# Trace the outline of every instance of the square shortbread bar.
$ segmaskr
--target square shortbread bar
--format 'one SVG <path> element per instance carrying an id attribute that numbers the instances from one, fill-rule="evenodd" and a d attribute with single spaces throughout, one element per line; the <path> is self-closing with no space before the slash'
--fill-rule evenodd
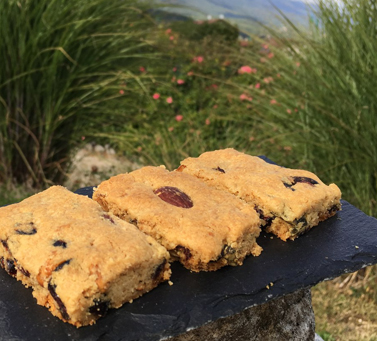
<path id="1" fill-rule="evenodd" d="M 326 185 L 313 173 L 303 170 L 285 168 L 277 165 L 270 164 L 258 157 L 239 152 L 233 149 L 229 148 L 204 153 L 197 158 L 188 158 L 182 161 L 177 171 L 194 176 L 211 186 L 231 193 L 242 199 L 253 206 L 265 223 L 265 230 L 273 233 L 283 240 L 294 239 L 322 221 L 334 215 L 341 207 L 340 201 L 341 193 L 338 187 L 334 184 Z"/>

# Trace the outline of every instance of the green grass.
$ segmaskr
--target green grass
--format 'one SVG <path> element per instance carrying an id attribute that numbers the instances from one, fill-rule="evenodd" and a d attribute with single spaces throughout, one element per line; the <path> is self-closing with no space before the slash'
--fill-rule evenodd
<path id="1" fill-rule="evenodd" d="M 109 110 L 119 103 L 121 84 L 127 83 L 126 93 L 131 94 L 129 102 L 133 103 L 133 98 L 142 92 L 142 87 L 135 73 L 144 59 L 155 55 L 144 38 L 147 33 L 154 25 L 146 13 L 147 7 L 134 0 L 119 1 L 95 0 L 77 1 L 73 0 L 55 1 L 38 0 L 24 1 L 0 1 L 0 99 L 0 182 L 12 181 L 42 186 L 62 181 L 65 167 L 69 164 L 70 152 L 85 134 L 104 126 L 114 126 L 121 120 L 125 121 L 129 116 L 117 117 L 118 111 Z M 122 105 L 128 103 L 122 98 Z"/>
<path id="2" fill-rule="evenodd" d="M 276 139 L 293 147 L 298 159 L 282 161 L 288 166 L 301 167 L 317 172 L 326 182 L 336 182 L 342 190 L 344 198 L 370 215 L 377 216 L 376 198 L 377 194 L 377 146 L 376 142 L 377 130 L 376 99 L 375 95 L 377 88 L 377 47 L 374 43 L 374 32 L 377 32 L 377 11 L 369 1 L 354 1 L 350 0 L 345 2 L 343 11 L 336 3 L 320 1 L 317 15 L 321 24 L 312 26 L 310 32 L 301 32 L 291 23 L 291 29 L 297 30 L 295 38 L 286 39 L 273 32 L 275 36 L 268 48 L 275 54 L 271 59 L 265 58 L 265 62 L 261 63 L 255 51 L 247 52 L 244 60 L 265 73 L 263 77 L 270 76 L 275 80 L 270 84 L 262 83 L 262 88 L 265 92 L 259 103 L 255 103 L 255 111 L 263 113 L 266 120 L 275 123 L 282 135 Z M 257 90 L 246 89 L 251 96 L 256 96 Z M 271 99 L 275 101 L 276 105 L 271 105 Z"/>

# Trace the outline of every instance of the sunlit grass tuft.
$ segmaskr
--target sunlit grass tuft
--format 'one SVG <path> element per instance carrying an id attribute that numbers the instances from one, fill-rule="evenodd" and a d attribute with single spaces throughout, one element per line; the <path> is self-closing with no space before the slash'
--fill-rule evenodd
<path id="1" fill-rule="evenodd" d="M 143 92 L 141 82 L 135 74 L 143 60 L 150 55 L 155 55 L 144 38 L 150 28 L 154 27 L 143 4 L 133 0 L 119 1 L 96 0 L 82 1 L 67 0 L 61 1 L 31 0 L 16 1 L 0 1 L 0 182 L 8 181 L 42 186 L 61 181 L 66 167 L 70 160 L 70 150 L 79 142 L 81 137 L 100 127 L 116 126 L 119 121 L 128 119 L 123 113 L 121 120 L 116 111 L 109 111 L 122 97 L 122 84 L 127 85 L 123 92 L 135 96 Z"/>

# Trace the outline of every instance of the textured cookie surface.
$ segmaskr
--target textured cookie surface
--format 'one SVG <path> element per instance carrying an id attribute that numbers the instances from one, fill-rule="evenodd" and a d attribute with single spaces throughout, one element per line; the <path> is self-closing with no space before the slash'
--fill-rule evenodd
<path id="1" fill-rule="evenodd" d="M 137 225 L 139 229 L 153 237 L 170 251 L 172 256 L 180 260 L 185 267 L 193 271 L 208 270 L 215 270 L 225 265 L 240 265 L 247 254 L 259 255 L 262 249 L 257 245 L 256 240 L 260 232 L 260 219 L 255 210 L 238 198 L 228 193 L 214 189 L 192 176 L 176 172 L 170 172 L 161 167 L 145 167 L 130 173 L 117 175 L 100 184 L 94 193 L 93 199 L 99 202 L 104 209 L 110 211 L 120 217 Z"/>
<path id="2" fill-rule="evenodd" d="M 34 296 L 39 304 L 48 307 L 55 316 L 78 327 L 84 325 L 92 324 L 110 308 L 119 308 L 123 303 L 133 300 L 170 277 L 169 253 L 151 238 L 145 235 L 132 225 L 125 222 L 109 213 L 104 212 L 98 204 L 89 198 L 75 194 L 59 186 L 54 186 L 17 204 L 0 208 L 0 258 L 2 267 L 11 275 L 22 281 L 24 285 L 32 287 Z"/>
<path id="3" fill-rule="evenodd" d="M 284 240 L 295 238 L 320 222 L 335 214 L 340 208 L 340 202 L 341 192 L 335 184 L 326 185 L 313 173 L 303 170 L 285 168 L 270 164 L 258 157 L 245 154 L 229 148 L 229 149 L 220 150 L 204 153 L 197 158 L 188 158 L 182 161 L 177 171 L 193 175 L 213 187 L 227 191 L 241 198 L 253 206 L 264 220 L 267 231 L 272 232 Z"/>

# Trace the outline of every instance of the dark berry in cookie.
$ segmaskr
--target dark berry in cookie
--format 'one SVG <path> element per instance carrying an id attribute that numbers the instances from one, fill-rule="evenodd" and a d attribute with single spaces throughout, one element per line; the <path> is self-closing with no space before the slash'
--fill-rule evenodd
<path id="1" fill-rule="evenodd" d="M 67 247 L 67 243 L 65 241 L 61 240 L 56 240 L 53 244 L 53 246 L 58 247 L 66 248 Z"/>
<path id="2" fill-rule="evenodd" d="M 93 301 L 94 305 L 92 305 L 89 309 L 89 311 L 90 313 L 98 318 L 106 315 L 107 312 L 109 308 L 109 301 L 105 301 L 98 299 L 94 299 Z"/>
<path id="3" fill-rule="evenodd" d="M 65 320 L 69 320 L 70 318 L 68 314 L 65 306 L 58 294 L 56 292 L 56 285 L 49 283 L 48 285 L 48 289 L 51 295 L 57 304 L 59 308 L 59 310 Z"/>
<path id="4" fill-rule="evenodd" d="M 179 189 L 175 187 L 168 186 L 164 186 L 154 190 L 154 192 L 159 198 L 168 203 L 175 206 L 183 208 L 189 208 L 193 207 L 193 203 L 190 197 L 185 193 Z"/>

